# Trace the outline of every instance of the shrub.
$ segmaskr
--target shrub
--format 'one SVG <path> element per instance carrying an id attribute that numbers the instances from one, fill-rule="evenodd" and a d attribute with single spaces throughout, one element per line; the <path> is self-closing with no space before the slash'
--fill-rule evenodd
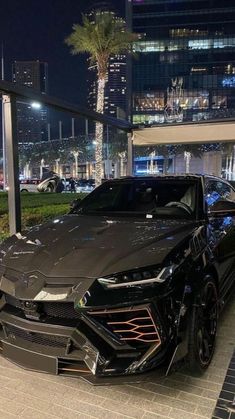
<path id="1" fill-rule="evenodd" d="M 32 226 L 43 223 L 58 216 L 68 213 L 69 207 L 70 202 L 78 197 L 83 198 L 86 194 L 48 194 L 26 193 L 22 195 L 22 230 L 26 229 Z M 7 207 L 7 194 L 1 192 L 0 197 L 0 242 L 9 236 L 9 227 Z"/>
<path id="2" fill-rule="evenodd" d="M 22 209 L 31 208 L 41 207 L 45 205 L 57 205 L 68 204 L 75 199 L 80 198 L 82 199 L 87 195 L 83 193 L 76 194 L 66 193 L 59 194 L 53 193 L 21 193 L 21 205 Z M 8 210 L 8 200 L 7 193 L 1 192 L 0 195 L 0 214 L 5 214 Z"/>

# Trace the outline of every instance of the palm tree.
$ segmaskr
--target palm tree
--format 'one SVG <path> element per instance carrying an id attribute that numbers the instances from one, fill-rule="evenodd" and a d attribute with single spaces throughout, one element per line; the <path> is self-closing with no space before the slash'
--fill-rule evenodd
<path id="1" fill-rule="evenodd" d="M 73 25 L 73 32 L 65 39 L 65 43 L 71 47 L 71 54 L 87 53 L 91 64 L 96 66 L 97 70 L 97 92 L 96 111 L 100 113 L 104 112 L 104 91 L 106 82 L 108 65 L 110 56 L 131 51 L 131 44 L 137 39 L 137 35 L 130 32 L 126 29 L 124 20 L 115 16 L 113 12 L 107 12 L 97 10 L 89 18 L 83 14 L 83 25 L 77 24 Z M 96 169 L 95 174 L 97 186 L 101 183 L 103 170 L 103 160 L 102 156 L 103 152 L 103 125 L 97 122 L 95 131 L 96 143 L 95 151 Z"/>

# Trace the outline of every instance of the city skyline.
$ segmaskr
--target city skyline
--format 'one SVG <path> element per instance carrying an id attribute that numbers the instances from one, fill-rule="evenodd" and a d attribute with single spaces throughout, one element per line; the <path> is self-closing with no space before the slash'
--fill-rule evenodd
<path id="1" fill-rule="evenodd" d="M 33 104 L 17 102 L 17 130 L 18 142 L 24 144 L 33 143 L 47 139 L 47 133 L 48 111 L 46 107 L 40 104 L 35 103 Z M 12 80 L 14 83 L 26 86 L 44 94 L 48 93 L 48 66 L 46 62 L 42 62 L 38 61 L 14 61 L 12 68 Z"/>
<path id="2" fill-rule="evenodd" d="M 86 56 L 72 56 L 68 48 L 64 42 L 65 37 L 71 34 L 73 23 L 81 23 L 82 13 L 86 13 L 95 4 L 94 0 L 88 0 L 79 2 L 75 0 L 70 0 L 69 7 L 64 0 L 56 0 L 49 3 L 45 0 L 39 2 L 26 0 L 20 2 L 13 0 L 10 3 L 4 0 L 2 4 L 1 22 L 0 29 L 0 41 L 4 47 L 5 71 L 5 78 L 11 81 L 11 67 L 14 61 L 43 61 L 48 63 L 49 71 L 49 94 L 59 97 L 74 103 L 86 105 L 87 99 L 87 90 L 86 83 L 88 67 L 87 66 Z M 125 1 L 120 2 L 114 0 L 105 2 L 115 9 L 120 16 L 124 17 L 125 5 Z"/>

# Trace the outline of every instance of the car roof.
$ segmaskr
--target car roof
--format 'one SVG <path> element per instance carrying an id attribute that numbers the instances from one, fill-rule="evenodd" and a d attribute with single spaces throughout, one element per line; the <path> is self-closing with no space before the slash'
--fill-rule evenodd
<path id="1" fill-rule="evenodd" d="M 136 181 L 137 179 L 139 181 L 152 180 L 197 180 L 197 181 L 203 178 L 203 175 L 191 174 L 186 174 L 188 175 L 182 174 L 169 174 L 167 175 L 161 175 L 141 176 L 127 176 L 114 179 L 110 179 L 106 181 L 110 181 L 114 182 L 118 181 L 120 182 L 120 181 L 124 182 L 130 180 Z"/>
<path id="2" fill-rule="evenodd" d="M 162 175 L 134 176 L 126 176 L 114 179 L 107 179 L 107 181 L 111 181 L 113 182 L 120 181 L 124 182 L 130 180 L 138 180 L 142 181 L 147 180 L 187 180 L 191 181 L 194 180 L 198 181 L 199 180 L 203 181 L 206 178 L 224 182 L 231 186 L 230 182 L 225 179 L 219 177 L 214 175 L 206 174 L 165 174 L 167 175 L 160 174 Z"/>

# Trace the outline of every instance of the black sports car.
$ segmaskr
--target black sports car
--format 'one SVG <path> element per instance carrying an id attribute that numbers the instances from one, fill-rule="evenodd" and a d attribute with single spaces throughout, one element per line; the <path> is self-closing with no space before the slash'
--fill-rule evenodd
<path id="1" fill-rule="evenodd" d="M 192 370 L 204 371 L 209 364 L 214 353 L 218 313 L 231 293 L 235 275 L 235 191 L 229 183 L 218 178 L 207 176 L 175 176 L 135 178 L 130 177 L 105 182 L 82 201 L 74 203 L 70 213 L 44 225 L 32 228 L 28 233 L 16 234 L 4 242 L 0 248 L 0 347 L 3 356 L 27 368 L 58 374 L 105 377 L 144 372 L 163 364 L 168 372 L 171 365 L 180 359 L 185 358 Z"/>

